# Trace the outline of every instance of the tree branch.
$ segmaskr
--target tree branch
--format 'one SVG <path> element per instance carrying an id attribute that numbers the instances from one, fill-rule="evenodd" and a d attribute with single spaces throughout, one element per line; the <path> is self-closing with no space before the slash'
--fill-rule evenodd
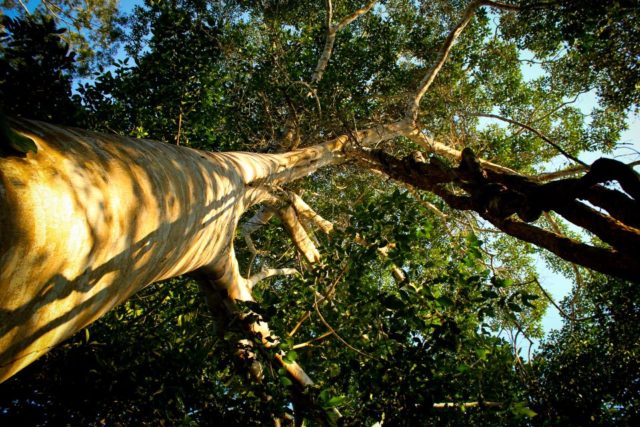
<path id="1" fill-rule="evenodd" d="M 279 275 L 292 275 L 299 274 L 298 270 L 291 268 L 280 268 L 278 269 L 265 269 L 260 272 L 253 275 L 247 279 L 247 285 L 251 290 L 258 282 L 267 278 Z"/>
<path id="2" fill-rule="evenodd" d="M 422 98 L 429 88 L 444 65 L 454 44 L 473 17 L 477 9 L 484 3 L 478 0 L 473 0 L 465 9 L 459 22 L 449 34 L 445 40 L 439 51 L 435 61 L 420 83 L 416 92 L 410 101 L 405 115 L 407 119 L 414 123 L 417 121 L 420 102 Z"/>
<path id="3" fill-rule="evenodd" d="M 342 19 L 335 27 L 337 32 L 341 30 L 364 14 L 368 12 L 375 4 L 378 0 L 372 0 L 368 4 Z"/>
<path id="4" fill-rule="evenodd" d="M 420 83 L 412 99 L 409 101 L 405 117 L 413 123 L 417 121 L 418 117 L 420 101 L 428 90 L 438 74 L 446 62 L 453 46 L 468 24 L 470 23 L 478 9 L 483 6 L 487 6 L 503 10 L 512 11 L 520 10 L 519 6 L 488 0 L 474 0 L 467 5 L 458 24 L 451 30 L 440 49 L 433 64 Z"/>
<path id="5" fill-rule="evenodd" d="M 372 1 L 362 8 L 357 10 L 343 19 L 336 25 L 332 25 L 332 5 L 331 0 L 327 0 L 327 6 L 328 12 L 326 37 L 324 47 L 311 78 L 311 83 L 316 84 L 321 80 L 331 57 L 336 36 L 338 32 L 367 12 L 373 7 L 377 0 Z"/>
<path id="6" fill-rule="evenodd" d="M 293 345 L 293 349 L 295 350 L 309 346 L 310 346 L 315 342 L 323 339 L 328 337 L 333 334 L 332 330 L 324 333 L 319 336 L 305 342 Z"/>
<path id="7" fill-rule="evenodd" d="M 20 5 L 21 5 L 25 12 L 28 17 L 29 15 L 30 17 L 31 13 L 26 5 L 23 1 L 24 0 L 19 0 Z"/>
<path id="8" fill-rule="evenodd" d="M 591 209 L 575 199 L 585 197 L 593 186 L 608 180 L 617 179 L 629 194 L 639 190 L 637 174 L 625 165 L 612 160 L 601 159 L 593 163 L 589 172 L 579 179 L 569 179 L 543 184 L 539 184 L 520 175 L 493 171 L 482 167 L 471 151 L 466 148 L 462 153 L 459 167 L 453 168 L 433 157 L 428 163 L 422 156 L 414 155 L 399 159 L 384 152 L 361 149 L 358 154 L 368 167 L 377 169 L 392 178 L 438 195 L 454 209 L 475 211 L 502 231 L 512 236 L 550 251 L 566 260 L 601 272 L 636 281 L 640 280 L 640 265 L 633 261 L 635 252 L 640 242 L 640 232 L 614 219 Z M 554 210 L 574 223 L 592 232 L 614 246 L 615 250 L 585 244 L 511 218 L 515 214 L 529 222 L 538 218 L 542 211 Z M 454 184 L 469 195 L 456 194 L 447 188 L 446 184 Z"/>
<path id="9" fill-rule="evenodd" d="M 328 323 L 320 311 L 318 305 L 318 299 L 316 294 L 315 299 L 314 308 L 320 320 L 327 329 L 344 345 L 351 350 L 365 357 L 375 359 L 375 357 L 364 352 L 354 347 L 350 344 L 336 332 L 334 328 Z"/>
<path id="10" fill-rule="evenodd" d="M 452 402 L 434 403 L 433 408 L 437 409 L 460 408 L 472 408 L 479 407 L 496 408 L 500 408 L 504 407 L 504 403 L 500 402 L 484 401 L 477 401 L 475 402 L 462 402 L 458 403 L 456 402 Z"/>
<path id="11" fill-rule="evenodd" d="M 293 206 L 298 214 L 302 217 L 308 220 L 314 224 L 322 230 L 326 234 L 330 234 L 333 230 L 333 224 L 325 219 L 314 211 L 301 197 L 294 193 L 290 191 L 289 196 Z"/>
<path id="12" fill-rule="evenodd" d="M 291 238 L 295 246 L 310 264 L 314 264 L 320 260 L 320 255 L 315 245 L 300 222 L 296 211 L 293 206 L 289 206 L 282 209 L 278 210 L 278 214 Z"/>
<path id="13" fill-rule="evenodd" d="M 545 135 L 536 129 L 528 125 L 515 120 L 498 115 L 493 114 L 477 113 L 472 113 L 472 115 L 480 117 L 492 118 L 506 122 L 520 127 L 534 134 L 540 138 L 553 147 L 564 156 L 569 159 L 581 165 L 586 168 L 590 167 L 585 163 L 567 152 L 560 146 Z"/>

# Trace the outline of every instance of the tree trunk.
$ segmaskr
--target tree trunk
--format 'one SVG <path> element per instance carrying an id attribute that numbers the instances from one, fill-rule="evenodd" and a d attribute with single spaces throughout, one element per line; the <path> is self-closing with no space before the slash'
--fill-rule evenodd
<path id="1" fill-rule="evenodd" d="M 280 155 L 240 153 L 211 153 L 150 141 L 111 136 L 35 122 L 20 121 L 12 124 L 16 130 L 34 140 L 39 150 L 22 157 L 0 157 L 0 383 L 62 341 L 92 322 L 148 284 L 200 269 L 222 287 L 237 286 L 237 263 L 233 255 L 233 239 L 240 216 L 251 206 L 264 200 L 268 186 L 298 178 L 341 158 L 338 154 L 341 143 L 330 143 Z M 227 290 L 232 298 L 251 299 L 243 287 Z"/>

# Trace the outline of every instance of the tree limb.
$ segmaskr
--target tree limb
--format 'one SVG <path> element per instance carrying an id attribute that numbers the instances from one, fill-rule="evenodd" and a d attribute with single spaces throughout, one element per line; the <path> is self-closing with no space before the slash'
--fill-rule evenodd
<path id="1" fill-rule="evenodd" d="M 332 54 L 334 44 L 337 33 L 371 9 L 377 1 L 377 0 L 372 1 L 362 8 L 359 9 L 344 18 L 336 25 L 332 25 L 332 5 L 331 0 L 327 0 L 327 7 L 328 11 L 327 16 L 327 29 L 324 48 L 311 78 L 311 84 L 317 84 L 322 78 Z"/>
<path id="2" fill-rule="evenodd" d="M 452 402 L 434 403 L 433 408 L 437 409 L 460 408 L 472 408 L 479 407 L 496 408 L 500 408 L 504 407 L 504 403 L 500 402 L 484 401 L 477 401 L 473 402 Z"/>
<path id="3" fill-rule="evenodd" d="M 308 220 L 314 224 L 318 227 L 326 234 L 330 234 L 333 230 L 333 224 L 325 219 L 314 211 L 300 196 L 290 191 L 289 196 L 293 206 L 299 215 L 304 218 Z"/>
<path id="4" fill-rule="evenodd" d="M 281 268 L 277 269 L 265 269 L 260 272 L 253 275 L 247 279 L 248 285 L 251 290 L 258 282 L 267 278 L 279 275 L 292 275 L 299 274 L 298 270 L 291 268 Z"/>
<path id="5" fill-rule="evenodd" d="M 586 168 L 590 167 L 585 163 L 567 152 L 561 147 L 541 132 L 534 128 L 528 125 L 518 121 L 498 115 L 494 114 L 484 113 L 472 113 L 472 115 L 480 117 L 492 118 L 506 122 L 520 127 L 534 134 L 553 147 L 564 156 L 569 159 L 581 165 Z"/>
<path id="6" fill-rule="evenodd" d="M 434 62 L 420 83 L 413 97 L 409 102 L 405 117 L 413 123 L 417 122 L 420 102 L 422 98 L 429 88 L 444 65 L 454 44 L 474 16 L 477 9 L 484 3 L 478 0 L 474 0 L 466 7 L 459 22 L 449 34 L 442 45 Z"/>

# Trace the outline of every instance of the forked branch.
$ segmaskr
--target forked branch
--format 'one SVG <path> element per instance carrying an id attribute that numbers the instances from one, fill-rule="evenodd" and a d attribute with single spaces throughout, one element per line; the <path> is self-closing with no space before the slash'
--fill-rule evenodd
<path id="1" fill-rule="evenodd" d="M 593 163 L 588 173 L 578 179 L 571 178 L 540 184 L 521 175 L 500 172 L 484 167 L 469 150 L 465 148 L 458 167 L 452 167 L 434 158 L 428 162 L 421 156 L 410 156 L 400 159 L 380 151 L 362 150 L 357 158 L 367 166 L 378 170 L 399 181 L 408 183 L 419 189 L 431 192 L 439 196 L 454 209 L 474 211 L 505 233 L 548 250 L 566 260 L 604 273 L 640 282 L 640 266 L 635 261 L 637 248 L 640 244 L 640 231 L 633 220 L 640 211 L 640 178 L 630 167 L 614 160 L 601 159 Z M 542 213 L 552 210 L 577 225 L 593 233 L 611 246 L 610 248 L 586 244 L 527 223 L 535 221 Z M 588 207 L 577 199 L 597 200 L 592 194 L 596 194 L 607 201 L 598 203 L 605 209 L 614 200 L 624 200 L 632 213 L 621 217 L 613 207 L 608 216 Z M 615 179 L 629 196 L 621 192 L 603 188 L 601 184 Z M 458 188 L 456 192 L 451 190 L 452 185 Z"/>
<path id="2" fill-rule="evenodd" d="M 336 36 L 338 32 L 367 12 L 374 6 L 377 0 L 372 1 L 362 8 L 359 9 L 342 19 L 338 24 L 334 25 L 332 23 L 333 8 L 331 0 L 327 0 L 327 29 L 324 48 L 312 75 L 311 82 L 313 84 L 317 84 L 322 78 L 332 54 Z"/>

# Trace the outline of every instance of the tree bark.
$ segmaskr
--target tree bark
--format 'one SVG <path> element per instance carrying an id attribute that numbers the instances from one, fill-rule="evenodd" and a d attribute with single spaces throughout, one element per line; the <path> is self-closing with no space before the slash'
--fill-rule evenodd
<path id="1" fill-rule="evenodd" d="M 265 188 L 305 176 L 322 166 L 341 161 L 340 150 L 345 141 L 331 141 L 325 144 L 284 154 L 211 153 L 150 141 L 111 136 L 28 121 L 12 122 L 15 130 L 34 140 L 39 150 L 22 157 L 0 157 L 0 381 L 4 380 L 150 283 L 198 270 L 203 271 L 235 299 L 250 299 L 245 281 L 237 281 L 237 263 L 233 254 L 233 237 L 240 217 L 247 208 L 264 200 Z"/>

